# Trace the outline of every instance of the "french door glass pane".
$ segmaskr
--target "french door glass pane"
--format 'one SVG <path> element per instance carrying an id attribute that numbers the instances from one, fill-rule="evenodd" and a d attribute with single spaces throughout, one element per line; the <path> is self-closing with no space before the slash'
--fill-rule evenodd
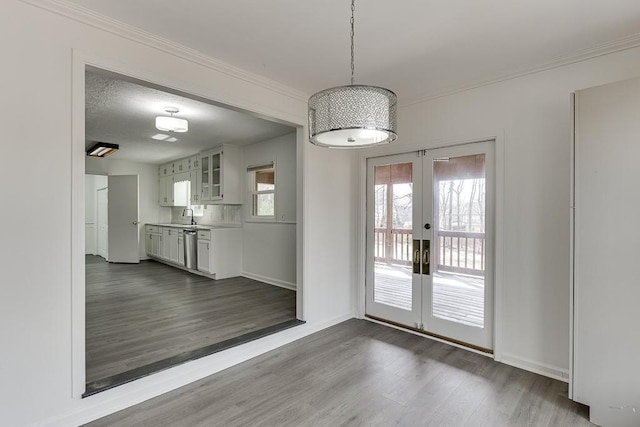
<path id="1" fill-rule="evenodd" d="M 374 276 L 374 302 L 412 311 L 412 268 L 411 259 L 413 195 L 413 168 L 411 163 L 402 163 L 376 166 L 374 172 Z"/>
<path id="2" fill-rule="evenodd" d="M 486 187 L 485 154 L 437 159 L 433 162 L 434 250 L 436 266 L 433 277 L 432 300 L 432 315 L 446 320 L 482 328 L 485 321 L 484 305 L 485 287 L 485 252 L 486 248 L 485 231 L 485 205 Z"/>

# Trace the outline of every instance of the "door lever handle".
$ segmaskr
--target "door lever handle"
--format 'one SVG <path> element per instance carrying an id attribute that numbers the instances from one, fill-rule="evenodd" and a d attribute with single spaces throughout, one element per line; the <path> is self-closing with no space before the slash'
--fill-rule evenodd
<path id="1" fill-rule="evenodd" d="M 422 258 L 422 274 L 426 275 L 430 275 L 430 240 L 423 240 L 422 243 L 422 251 L 423 249 Z"/>
<path id="2" fill-rule="evenodd" d="M 421 263 L 420 246 L 421 248 L 420 241 L 420 240 L 413 240 L 413 273 L 416 274 L 420 274 Z"/>

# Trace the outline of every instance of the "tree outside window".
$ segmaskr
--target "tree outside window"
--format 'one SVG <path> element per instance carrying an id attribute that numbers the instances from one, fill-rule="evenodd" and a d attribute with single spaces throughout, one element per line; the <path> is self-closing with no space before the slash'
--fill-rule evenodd
<path id="1" fill-rule="evenodd" d="M 275 218 L 275 193 L 276 189 L 275 178 L 275 168 L 272 164 L 267 166 L 252 168 L 250 170 L 252 186 L 252 216 L 256 218 L 267 219 Z"/>

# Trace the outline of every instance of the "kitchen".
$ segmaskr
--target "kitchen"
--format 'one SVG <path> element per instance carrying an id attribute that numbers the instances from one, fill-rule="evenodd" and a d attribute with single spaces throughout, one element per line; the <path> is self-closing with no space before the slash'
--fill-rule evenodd
<path id="1" fill-rule="evenodd" d="M 90 67 L 86 70 L 86 147 L 89 154 L 98 141 L 119 145 L 110 157 L 86 156 L 85 229 L 87 325 L 86 378 L 88 395 L 168 367 L 250 339 L 296 325 L 296 226 L 297 156 L 295 128 L 253 116 L 129 77 Z M 153 124 L 156 117 L 188 119 L 188 132 L 161 131 Z M 198 324 L 188 331 L 176 327 L 179 315 L 186 315 L 183 324 Z M 99 206 L 99 191 L 108 193 L 108 201 Z M 105 232 L 99 233 L 99 218 L 106 218 Z M 142 341 L 149 343 L 135 352 L 130 349 Z M 166 310 L 164 304 L 171 293 L 172 309 Z M 151 345 L 153 335 L 166 337 Z M 231 306 L 236 312 L 221 316 Z M 228 324 L 221 324 L 221 317 L 229 319 Z M 119 307 L 128 312 L 116 314 Z"/>

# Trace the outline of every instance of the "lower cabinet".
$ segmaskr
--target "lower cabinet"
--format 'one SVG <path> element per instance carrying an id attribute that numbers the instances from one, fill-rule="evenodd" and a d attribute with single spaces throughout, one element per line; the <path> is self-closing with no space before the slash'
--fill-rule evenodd
<path id="1" fill-rule="evenodd" d="M 155 226 L 146 226 L 145 235 L 145 248 L 147 255 L 154 257 L 160 257 L 160 251 L 161 235 L 159 232 L 159 227 Z"/>
<path id="2" fill-rule="evenodd" d="M 197 270 L 210 275 L 215 275 L 215 279 L 222 279 L 241 275 L 242 267 L 242 228 L 213 228 L 209 230 L 198 230 L 197 241 Z M 165 227 L 153 225 L 146 225 L 145 236 L 145 246 L 146 252 L 149 256 L 174 264 L 184 265 L 184 239 L 182 229 L 178 227 Z"/>
<path id="3" fill-rule="evenodd" d="M 210 268 L 210 241 L 198 240 L 197 247 L 197 266 L 198 270 L 207 273 L 211 273 Z"/>
<path id="4" fill-rule="evenodd" d="M 162 257 L 169 261 L 174 263 L 178 263 L 178 238 L 181 230 L 177 228 L 167 227 L 163 227 L 162 230 L 163 252 Z"/>
<path id="5" fill-rule="evenodd" d="M 182 231 L 183 230 L 179 230 L 178 239 L 178 264 L 183 265 L 184 265 L 184 237 Z"/>
<path id="6" fill-rule="evenodd" d="M 210 230 L 202 230 L 198 231 L 198 270 L 210 274 L 215 274 L 215 279 L 221 279 L 239 276 L 242 270 L 242 228 L 215 228 Z"/>

